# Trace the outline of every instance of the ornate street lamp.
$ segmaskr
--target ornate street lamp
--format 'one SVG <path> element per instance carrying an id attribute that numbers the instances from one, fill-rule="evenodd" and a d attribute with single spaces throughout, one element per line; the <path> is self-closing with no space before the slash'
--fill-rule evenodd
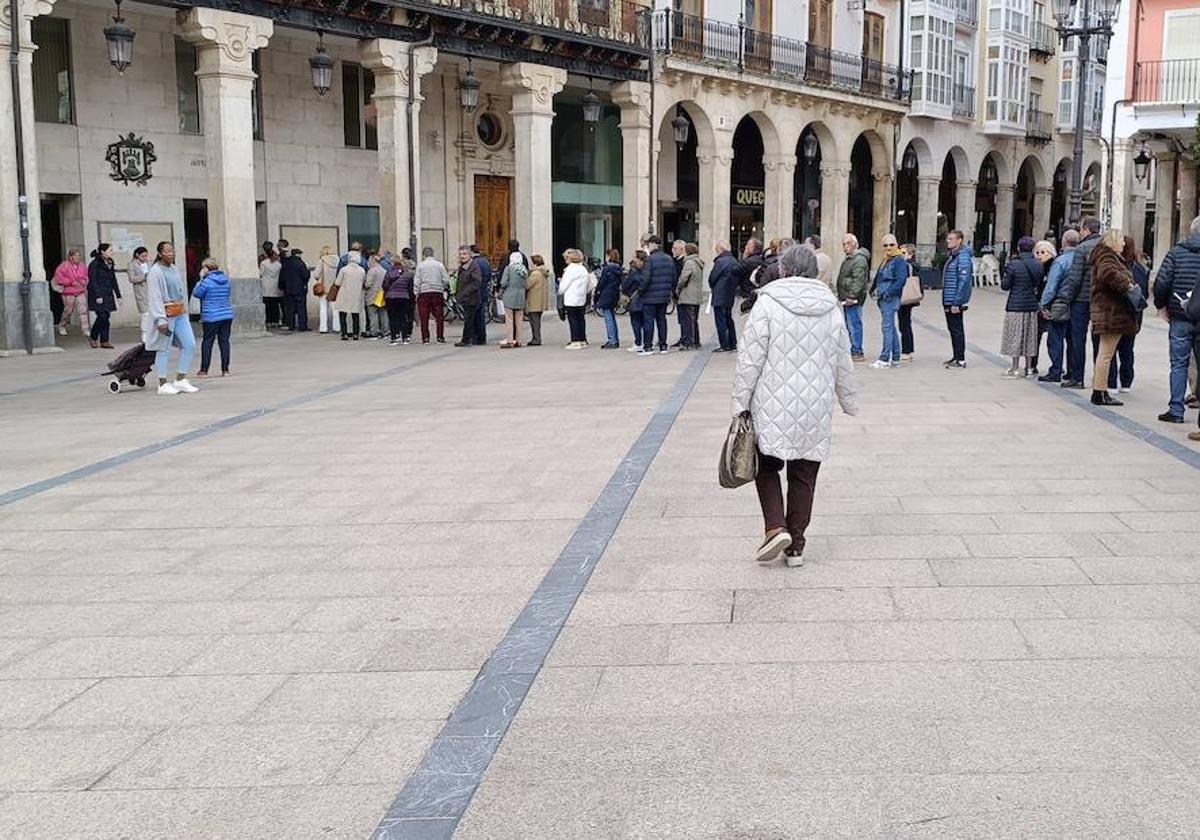
<path id="1" fill-rule="evenodd" d="M 583 96 L 582 103 L 583 120 L 590 130 L 594 130 L 595 125 L 599 122 L 602 104 L 600 99 L 591 87 L 591 80 L 589 77 L 589 92 Z"/>
<path id="2" fill-rule="evenodd" d="M 106 42 L 109 63 L 115 67 L 120 75 L 132 64 L 132 50 L 135 32 L 125 24 L 120 12 L 120 6 L 121 0 L 116 0 L 116 9 L 112 25 L 105 28 L 103 32 Z"/>
<path id="3" fill-rule="evenodd" d="M 802 152 L 807 164 L 812 164 L 820 150 L 819 146 L 819 142 L 813 132 L 810 131 L 804 135 L 802 142 Z"/>
<path id="4" fill-rule="evenodd" d="M 460 81 L 460 102 L 464 111 L 469 114 L 473 113 L 478 106 L 481 83 L 473 71 L 470 58 L 468 58 L 468 68 L 466 74 Z"/>
<path id="5" fill-rule="evenodd" d="M 1059 37 L 1065 45 L 1071 38 L 1076 38 L 1078 45 L 1076 67 L 1075 127 L 1069 205 L 1069 221 L 1076 225 L 1080 222 L 1082 211 L 1083 144 L 1087 110 L 1087 85 L 1089 73 L 1090 45 L 1092 36 L 1107 38 L 1112 35 L 1112 25 L 1120 5 L 1120 0 L 1054 0 L 1054 12 Z M 1074 14 L 1078 7 L 1078 17 Z M 1078 24 L 1071 23 L 1074 18 Z"/>
<path id="6" fill-rule="evenodd" d="M 1144 183 L 1148 175 L 1148 170 L 1151 159 L 1147 154 L 1144 146 L 1140 148 L 1138 155 L 1133 160 L 1135 179 L 1140 183 Z"/>
<path id="7" fill-rule="evenodd" d="M 917 157 L 911 145 L 905 151 L 902 162 L 903 171 L 910 174 L 917 169 L 918 163 Z"/>
<path id="8" fill-rule="evenodd" d="M 323 43 L 323 33 L 318 30 L 318 43 L 315 53 L 310 57 L 309 61 L 312 85 L 318 95 L 323 96 L 330 90 L 332 82 L 333 61 L 326 53 Z"/>
<path id="9" fill-rule="evenodd" d="M 676 111 L 676 115 L 671 121 L 674 137 L 678 150 L 682 151 L 689 138 L 690 124 L 684 113 L 681 105 L 677 105 Z"/>

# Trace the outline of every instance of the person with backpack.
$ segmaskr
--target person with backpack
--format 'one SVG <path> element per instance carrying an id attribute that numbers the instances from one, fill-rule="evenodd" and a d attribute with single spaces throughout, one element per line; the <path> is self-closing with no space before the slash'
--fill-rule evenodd
<path id="1" fill-rule="evenodd" d="M 221 360 L 221 376 L 229 376 L 230 356 L 230 334 L 234 313 L 231 303 L 231 291 L 229 278 L 219 269 L 218 263 L 211 257 L 202 262 L 201 279 L 193 291 L 193 296 L 201 302 L 202 341 L 201 346 L 201 362 L 197 377 L 207 377 L 211 360 L 214 341 L 218 344 Z"/>
<path id="2" fill-rule="evenodd" d="M 394 263 L 386 273 L 381 285 L 383 289 L 390 335 L 389 346 L 406 345 L 411 342 L 414 320 L 415 274 L 408 261 L 403 259 Z"/>
<path id="3" fill-rule="evenodd" d="M 1018 256 L 1008 262 L 1001 280 L 1001 289 L 1008 292 L 1000 349 L 1001 354 L 1012 358 L 1012 364 L 1004 373 L 1004 377 L 1030 376 L 1033 369 L 1033 361 L 1038 351 L 1038 312 L 1040 307 L 1039 292 L 1044 276 L 1044 267 L 1033 253 L 1035 243 L 1032 237 L 1024 236 L 1018 241 Z M 1019 367 L 1022 359 L 1026 362 L 1023 367 Z"/>
<path id="4" fill-rule="evenodd" d="M 526 300 L 526 292 L 528 273 L 523 255 L 517 250 L 512 250 L 509 257 L 509 263 L 503 270 L 500 281 L 501 298 L 505 312 L 506 337 L 498 346 L 503 349 L 521 347 L 520 338 L 521 326 Z"/>

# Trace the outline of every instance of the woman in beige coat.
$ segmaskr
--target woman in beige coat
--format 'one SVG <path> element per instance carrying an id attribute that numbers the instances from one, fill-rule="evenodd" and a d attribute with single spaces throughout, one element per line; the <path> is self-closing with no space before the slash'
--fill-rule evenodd
<path id="1" fill-rule="evenodd" d="M 528 346 L 538 346 L 542 345 L 541 336 L 541 321 L 547 298 L 547 288 L 549 280 L 549 271 L 541 255 L 535 254 L 530 258 L 532 266 L 526 281 L 526 294 L 524 314 L 525 318 L 530 324 L 531 336 Z"/>
<path id="2" fill-rule="evenodd" d="M 338 258 L 334 253 L 332 246 L 326 245 L 321 248 L 319 257 L 312 273 L 312 280 L 315 288 L 324 288 L 323 292 L 317 295 L 319 308 L 319 333 L 328 333 L 337 329 L 337 318 L 334 307 L 328 300 L 328 291 L 336 282 Z"/>
<path id="3" fill-rule="evenodd" d="M 364 304 L 364 288 L 366 284 L 366 272 L 361 263 L 361 254 L 356 251 L 349 251 L 347 264 L 337 271 L 334 285 L 339 287 L 333 309 L 339 313 L 341 336 L 343 341 L 350 339 L 359 340 L 362 313 Z"/>

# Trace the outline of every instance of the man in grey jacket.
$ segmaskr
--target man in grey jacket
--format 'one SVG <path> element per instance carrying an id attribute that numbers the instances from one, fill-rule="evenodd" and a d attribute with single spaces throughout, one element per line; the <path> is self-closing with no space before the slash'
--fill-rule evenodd
<path id="1" fill-rule="evenodd" d="M 445 265 L 434 257 L 434 248 L 426 246 L 422 252 L 422 260 L 416 267 L 414 273 L 414 292 L 417 302 L 417 311 L 421 329 L 422 343 L 427 345 L 430 341 L 429 328 L 429 318 L 430 312 L 435 316 L 437 343 L 445 343 L 444 332 L 444 293 L 449 289 L 449 277 Z"/>

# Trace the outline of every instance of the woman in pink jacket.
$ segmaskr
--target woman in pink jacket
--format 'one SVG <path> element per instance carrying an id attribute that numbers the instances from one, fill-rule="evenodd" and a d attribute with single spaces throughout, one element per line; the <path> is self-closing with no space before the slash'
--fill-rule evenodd
<path id="1" fill-rule="evenodd" d="M 88 278 L 87 266 L 82 262 L 79 249 L 70 249 L 65 260 L 56 269 L 53 277 L 54 283 L 63 298 L 63 312 L 58 328 L 60 336 L 66 336 L 73 312 L 77 312 L 81 330 L 85 335 L 89 333 L 90 321 L 87 298 Z"/>

